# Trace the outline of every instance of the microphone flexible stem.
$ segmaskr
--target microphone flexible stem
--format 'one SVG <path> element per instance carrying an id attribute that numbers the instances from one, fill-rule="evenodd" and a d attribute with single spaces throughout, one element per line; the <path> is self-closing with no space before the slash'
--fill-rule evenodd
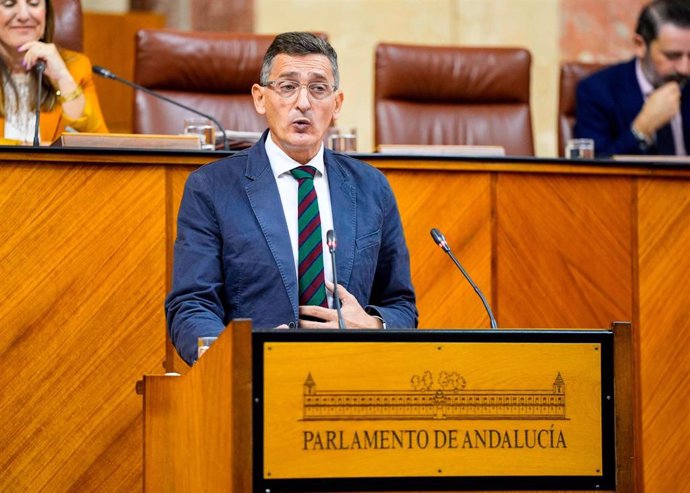
<path id="1" fill-rule="evenodd" d="M 338 283 L 336 269 L 335 254 L 335 250 L 330 250 L 333 275 L 334 288 L 333 293 L 333 303 L 337 313 L 338 323 L 339 329 L 345 329 L 344 319 L 343 319 L 341 311 L 341 305 L 340 300 L 338 296 Z"/>
<path id="2" fill-rule="evenodd" d="M 343 317 L 342 317 L 340 300 L 338 294 L 338 287 L 337 272 L 335 254 L 337 244 L 334 230 L 331 229 L 326 232 L 326 241 L 331 258 L 331 261 L 334 287 L 333 290 L 333 304 L 337 312 L 338 324 L 339 329 L 346 329 L 345 325 Z"/>
<path id="3" fill-rule="evenodd" d="M 444 250 L 449 256 L 462 273 L 466 279 L 470 284 L 479 297 L 490 319 L 491 329 L 497 329 L 497 324 L 494 316 L 487 301 L 479 287 L 475 284 L 459 262 L 454 255 L 450 249 Z"/>
<path id="4" fill-rule="evenodd" d="M 40 110 L 42 94 L 42 87 L 43 75 L 44 67 L 37 71 L 37 97 L 35 111 L 35 120 L 34 129 L 33 146 L 37 147 L 40 146 Z"/>
<path id="5" fill-rule="evenodd" d="M 140 90 L 152 96 L 160 99 L 191 112 L 209 119 L 220 129 L 223 137 L 223 147 L 225 151 L 229 150 L 228 139 L 225 128 L 223 126 L 217 119 L 210 115 L 202 113 L 190 107 L 158 93 L 145 87 L 122 78 L 111 72 L 107 71 L 107 75 L 97 72 L 100 75 L 106 78 L 110 78 L 116 80 L 137 90 Z"/>

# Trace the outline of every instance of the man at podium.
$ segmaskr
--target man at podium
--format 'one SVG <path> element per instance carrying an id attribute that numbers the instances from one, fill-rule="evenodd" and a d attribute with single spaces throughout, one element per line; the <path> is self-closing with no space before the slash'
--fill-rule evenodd
<path id="1" fill-rule="evenodd" d="M 341 322 L 346 328 L 414 328 L 417 324 L 415 296 L 410 277 L 409 255 L 395 199 L 385 176 L 368 164 L 324 148 L 323 141 L 331 122 L 337 119 L 343 103 L 336 54 L 329 43 L 311 33 L 286 33 L 276 36 L 264 57 L 259 83 L 251 87 L 256 111 L 266 116 L 269 127 L 254 147 L 200 168 L 188 177 L 179 211 L 172 288 L 165 302 L 170 338 L 184 360 L 192 364 L 196 358 L 198 337 L 218 335 L 232 318 L 251 318 L 255 328 L 338 328 L 338 315 L 333 306 L 333 273 L 331 253 L 324 240 L 332 229 L 338 237 L 337 262 L 338 298 L 342 301 Z"/>

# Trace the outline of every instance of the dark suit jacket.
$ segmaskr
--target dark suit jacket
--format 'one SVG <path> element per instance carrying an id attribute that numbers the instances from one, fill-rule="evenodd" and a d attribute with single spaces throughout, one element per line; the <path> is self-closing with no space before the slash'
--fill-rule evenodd
<path id="1" fill-rule="evenodd" d="M 172 289 L 165 301 L 170 338 L 181 355 L 189 364 L 196 359 L 198 337 L 218 335 L 230 320 L 237 318 L 252 318 L 254 328 L 265 329 L 288 323 L 291 328 L 298 327 L 298 283 L 289 235 L 276 182 L 265 149 L 266 132 L 260 141 L 250 149 L 202 167 L 189 176 L 179 211 Z M 384 175 L 369 165 L 348 156 L 325 150 L 324 159 L 329 183 L 335 231 L 338 239 L 337 260 L 337 280 L 365 307 L 381 316 L 389 328 L 414 328 L 417 324 L 415 297 L 410 277 L 409 256 L 395 199 Z"/>
<path id="2" fill-rule="evenodd" d="M 610 156 L 616 154 L 671 154 L 675 152 L 672 142 L 666 148 L 660 143 L 669 141 L 660 136 L 663 131 L 670 137 L 670 124 L 656 132 L 658 144 L 644 149 L 630 131 L 631 124 L 643 106 L 644 100 L 635 72 L 635 58 L 633 60 L 606 68 L 582 80 L 578 86 L 576 94 L 576 122 L 573 135 L 578 138 L 593 138 L 595 143 L 595 151 L 598 156 Z M 681 110 L 685 148 L 690 150 L 690 88 L 687 84 L 682 93 Z"/>

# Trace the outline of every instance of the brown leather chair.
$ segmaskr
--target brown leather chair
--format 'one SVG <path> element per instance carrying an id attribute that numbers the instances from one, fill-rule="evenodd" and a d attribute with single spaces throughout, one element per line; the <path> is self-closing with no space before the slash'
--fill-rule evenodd
<path id="1" fill-rule="evenodd" d="M 160 29 L 141 30 L 137 33 L 134 81 L 186 105 L 213 116 L 229 130 L 262 131 L 267 127 L 266 119 L 255 111 L 251 95 L 251 85 L 258 82 L 263 57 L 274 36 L 241 33 L 186 32 Z M 140 91 L 135 91 L 134 112 L 134 133 L 182 134 L 185 116 L 191 116 L 187 111 L 152 97 Z"/>
<path id="2" fill-rule="evenodd" d="M 607 64 L 574 62 L 568 62 L 561 65 L 560 73 L 559 92 L 559 101 L 557 122 L 558 132 L 558 146 L 559 156 L 563 157 L 565 154 L 565 146 L 568 140 L 572 137 L 576 116 L 576 91 L 578 83 L 584 78 L 603 68 L 607 67 Z"/>
<path id="3" fill-rule="evenodd" d="M 55 19 L 55 26 L 54 41 L 58 46 L 79 52 L 83 52 L 83 32 L 82 9 L 80 0 L 52 0 Z"/>
<path id="4" fill-rule="evenodd" d="M 515 48 L 447 47 L 392 44 L 382 43 L 377 46 L 375 72 L 375 144 L 468 145 L 502 145 L 508 155 L 534 155 L 530 105 L 530 76 L 531 56 L 528 50 Z"/>

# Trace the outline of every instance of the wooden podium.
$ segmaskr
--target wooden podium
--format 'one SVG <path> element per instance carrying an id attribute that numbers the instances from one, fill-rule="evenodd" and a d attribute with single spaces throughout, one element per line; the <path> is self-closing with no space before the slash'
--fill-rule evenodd
<path id="1" fill-rule="evenodd" d="M 590 330 L 312 331 L 278 331 L 252 332 L 250 320 L 236 320 L 185 376 L 145 376 L 143 381 L 144 407 L 144 491 L 206 491 L 420 491 L 531 490 L 634 491 L 632 333 L 629 323 L 614 323 L 611 330 Z"/>
<path id="2" fill-rule="evenodd" d="M 143 377 L 144 407 L 144 491 L 189 492 L 251 492 L 252 444 L 252 394 L 251 321 L 237 321 L 232 322 L 214 345 L 185 376 L 156 375 Z"/>

